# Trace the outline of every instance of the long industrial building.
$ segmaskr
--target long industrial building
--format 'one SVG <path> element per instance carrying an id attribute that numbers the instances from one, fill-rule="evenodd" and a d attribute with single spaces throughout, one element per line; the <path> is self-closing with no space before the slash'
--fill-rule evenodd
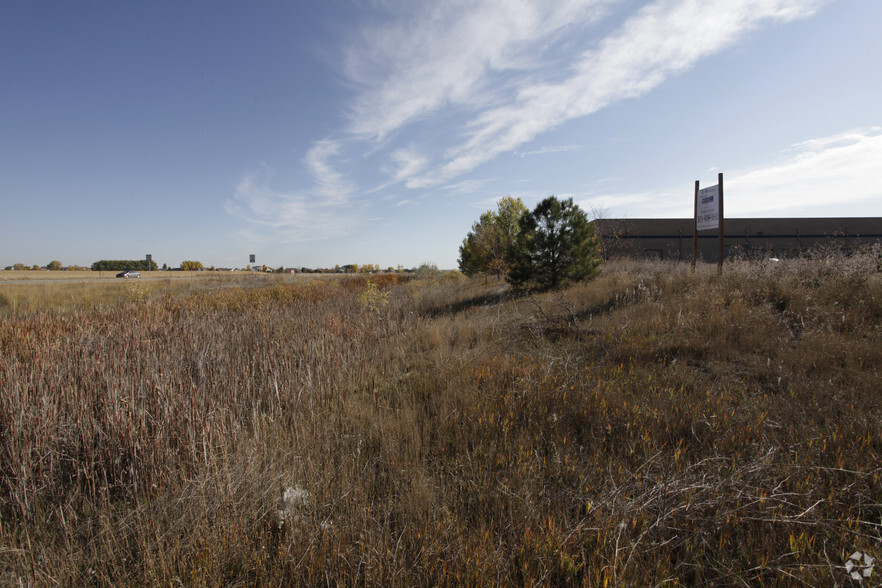
<path id="1" fill-rule="evenodd" d="M 845 218 L 725 218 L 724 258 L 740 257 L 750 259 L 793 257 L 818 246 L 824 246 L 847 250 L 882 241 L 882 217 L 852 217 Z M 597 233 L 602 239 L 605 255 L 689 261 L 693 257 L 694 219 L 599 219 L 594 221 Z M 698 232 L 698 259 L 715 263 L 719 256 L 719 233 L 715 230 Z"/>

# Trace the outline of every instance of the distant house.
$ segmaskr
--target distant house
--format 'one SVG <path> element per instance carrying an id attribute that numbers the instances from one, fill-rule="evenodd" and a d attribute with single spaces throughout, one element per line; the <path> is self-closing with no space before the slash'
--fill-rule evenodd
<path id="1" fill-rule="evenodd" d="M 791 257 L 818 246 L 828 246 L 846 250 L 882 241 L 882 217 L 852 217 L 842 218 L 725 218 L 724 254 L 726 258 L 737 256 L 753 259 L 773 257 Z M 600 219 L 593 221 L 598 235 L 602 241 L 605 255 L 613 257 L 651 258 L 688 261 L 692 259 L 694 223 L 692 218 L 680 219 Z M 719 254 L 718 233 L 714 230 L 698 232 L 698 256 L 700 260 L 716 262 Z"/>

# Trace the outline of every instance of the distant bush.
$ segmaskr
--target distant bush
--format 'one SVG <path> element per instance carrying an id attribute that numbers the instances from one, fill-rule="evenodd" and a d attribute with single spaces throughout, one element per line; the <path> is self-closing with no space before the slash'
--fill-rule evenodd
<path id="1" fill-rule="evenodd" d="M 417 278 L 428 279 L 435 278 L 439 276 L 441 272 L 437 266 L 433 263 L 427 263 L 422 264 L 413 270 L 413 272 Z"/>
<path id="2" fill-rule="evenodd" d="M 198 261 L 181 261 L 181 270 L 188 271 L 203 270 L 204 268 L 203 264 Z"/>

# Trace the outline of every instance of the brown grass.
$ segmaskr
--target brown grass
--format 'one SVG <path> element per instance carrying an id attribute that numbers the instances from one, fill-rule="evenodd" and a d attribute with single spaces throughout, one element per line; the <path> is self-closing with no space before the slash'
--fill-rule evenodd
<path id="1" fill-rule="evenodd" d="M 139 271 L 141 275 L 140 280 L 147 281 L 159 279 L 164 280 L 242 281 L 271 280 L 291 277 L 292 278 L 310 277 L 314 274 L 275 274 L 242 270 L 234 271 L 166 271 L 162 270 L 154 271 Z M 118 271 L 114 270 L 102 271 L 81 270 L 61 271 L 35 270 L 2 270 L 0 274 L 0 282 L 45 282 L 60 281 L 71 282 L 75 281 L 84 282 L 113 281 Z M 337 274 L 323 274 L 324 277 L 331 277 Z"/>
<path id="2" fill-rule="evenodd" d="M 405 282 L 394 276 L 293 282 L 143 291 L 132 285 L 91 305 L 53 305 L 15 312 L 0 303 L 0 581 L 10 584 L 185 585 L 469 585 L 846 584 L 845 558 L 856 549 L 881 557 L 882 523 L 880 367 L 882 361 L 882 278 L 873 252 L 858 256 L 730 265 L 720 277 L 713 268 L 619 262 L 606 266 L 600 279 L 557 293 L 515 298 L 502 283 L 447 277 Z"/>

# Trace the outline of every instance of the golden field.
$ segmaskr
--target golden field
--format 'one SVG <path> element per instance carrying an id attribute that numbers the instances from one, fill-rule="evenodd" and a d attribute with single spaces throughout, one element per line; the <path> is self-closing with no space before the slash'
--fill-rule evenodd
<path id="1" fill-rule="evenodd" d="M 817 256 L 783 262 L 732 262 L 718 275 L 715 267 L 610 261 L 596 280 L 544 295 L 516 295 L 503 283 L 445 273 L 415 279 L 398 276 L 210 281 L 136 280 L 76 285 L 0 285 L 0 582 L 11 585 L 613 585 L 848 585 L 847 558 L 856 551 L 882 557 L 882 274 L 878 250 L 852 256 Z"/>

